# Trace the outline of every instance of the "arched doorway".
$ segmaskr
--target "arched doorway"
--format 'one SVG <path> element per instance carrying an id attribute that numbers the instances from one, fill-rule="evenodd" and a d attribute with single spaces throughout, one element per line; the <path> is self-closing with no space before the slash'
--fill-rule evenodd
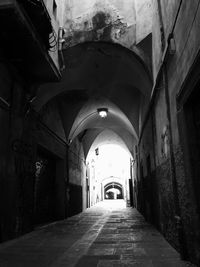
<path id="1" fill-rule="evenodd" d="M 106 200 L 113 199 L 124 199 L 123 187 L 122 185 L 118 183 L 112 182 L 113 183 L 106 184 L 104 187 L 104 197 Z"/>

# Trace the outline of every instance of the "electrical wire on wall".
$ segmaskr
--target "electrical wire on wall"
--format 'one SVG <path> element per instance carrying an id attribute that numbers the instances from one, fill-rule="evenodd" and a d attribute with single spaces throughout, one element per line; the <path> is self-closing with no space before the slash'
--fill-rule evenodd
<path id="1" fill-rule="evenodd" d="M 37 6 L 39 2 L 38 0 L 29 0 L 27 1 L 36 6 Z"/>
<path id="2" fill-rule="evenodd" d="M 44 4 L 42 0 L 25 0 L 27 1 L 31 4 L 36 5 L 34 6 L 39 6 L 44 5 Z"/>
<path id="3" fill-rule="evenodd" d="M 50 34 L 49 39 L 49 51 L 54 52 L 57 50 L 58 39 L 57 36 L 56 32 L 53 30 L 54 31 Z"/>

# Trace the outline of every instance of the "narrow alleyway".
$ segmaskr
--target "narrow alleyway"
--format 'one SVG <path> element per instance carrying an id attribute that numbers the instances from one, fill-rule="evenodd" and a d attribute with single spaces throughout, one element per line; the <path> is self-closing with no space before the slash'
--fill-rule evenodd
<path id="1" fill-rule="evenodd" d="M 142 266 L 146 267 L 153 266 L 171 267 L 188 266 L 180 260 L 177 252 L 169 245 L 158 231 L 146 222 L 142 216 L 134 209 L 126 206 L 123 200 L 109 200 L 99 203 L 95 206 L 81 213 L 66 220 L 57 222 L 37 229 L 33 232 L 17 239 L 5 243 L 0 245 L 0 267 L 39 267 L 48 266 L 54 267 L 61 266 L 70 267 L 74 266 L 79 267 L 91 267 L 96 266 L 100 267 L 125 266 Z"/>

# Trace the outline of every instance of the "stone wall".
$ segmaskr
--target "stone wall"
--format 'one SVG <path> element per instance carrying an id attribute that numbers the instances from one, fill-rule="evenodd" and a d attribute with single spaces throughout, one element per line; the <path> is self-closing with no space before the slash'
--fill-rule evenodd
<path id="1" fill-rule="evenodd" d="M 50 164 L 55 166 L 49 166 L 49 172 L 51 167 L 54 169 L 54 177 L 52 178 L 52 182 L 54 185 L 53 193 L 52 194 L 53 202 L 51 202 L 53 206 L 53 211 L 52 220 L 56 220 L 65 218 L 67 214 L 66 200 L 67 184 L 67 161 L 66 163 L 67 145 L 65 135 L 60 115 L 58 111 L 57 104 L 55 101 L 50 101 L 42 108 L 37 116 L 36 140 L 37 144 L 37 149 L 36 154 L 39 159 L 41 155 L 48 160 L 46 161 L 53 162 Z"/>
<path id="2" fill-rule="evenodd" d="M 0 206 L 1 215 L 0 218 L 0 241 L 6 240 L 15 236 L 22 232 L 32 229 L 30 223 L 32 212 L 33 195 L 30 189 L 33 185 L 33 172 L 34 152 L 35 148 L 33 132 L 34 128 L 34 120 L 32 116 L 28 111 L 26 96 L 26 86 L 15 68 L 8 63 L 6 64 L 1 63 L 0 69 L 1 85 L 0 92 L 1 102 L 0 109 L 1 139 L 0 143 L 1 145 L 0 155 L 1 153 L 0 170 L 1 197 Z M 25 186 L 27 190 L 23 190 Z"/>
<path id="3" fill-rule="evenodd" d="M 153 121 L 146 120 L 146 125 L 141 137 L 140 146 L 140 157 L 142 166 L 142 170 L 139 184 L 142 189 L 141 183 L 148 184 L 145 157 L 149 154 L 153 153 L 155 158 L 155 170 L 150 171 L 154 182 L 150 182 L 149 191 L 156 193 L 155 198 L 158 203 L 154 212 L 154 222 L 170 243 L 180 251 L 182 257 L 188 258 L 195 263 L 199 264 L 199 232 L 200 222 L 194 196 L 194 186 L 191 181 L 192 177 L 191 171 L 187 168 L 189 156 L 184 154 L 190 153 L 185 146 L 185 144 L 190 135 L 183 133 L 187 130 L 179 126 L 184 123 L 185 117 L 184 111 L 179 118 L 179 125 L 177 110 L 182 108 L 180 103 L 177 107 L 177 97 L 184 91 L 185 98 L 182 103 L 185 103 L 191 91 L 190 73 L 200 65 L 194 65 L 199 59 L 200 38 L 198 32 L 198 26 L 200 22 L 200 18 L 199 14 L 200 10 L 198 1 L 184 1 L 165 1 L 153 1 L 154 10 L 152 39 L 153 49 L 153 60 L 154 90 L 150 112 L 153 114 Z M 150 139 L 154 147 L 149 147 L 149 151 L 143 151 L 143 145 Z M 144 133 L 149 133 L 148 127 L 148 123 L 152 124 L 153 132 L 153 136 L 149 136 Z M 148 217 L 145 213 L 145 209 L 151 209 L 144 203 L 139 205 L 143 208 L 143 213 Z M 145 199 L 139 196 L 140 202 Z M 188 83 L 187 89 L 184 88 L 186 83 Z M 172 48 L 176 49 L 170 54 Z M 197 80 L 196 73 L 193 78 Z"/>
<path id="4" fill-rule="evenodd" d="M 14 66 L 8 63 L 6 64 L 1 63 L 0 68 L 1 85 L 0 92 L 0 122 L 1 126 L 0 155 L 0 199 L 0 241 L 4 241 L 10 239 L 27 232 L 33 229 L 34 225 L 34 189 L 36 168 L 36 164 L 38 145 L 44 148 L 51 154 L 55 156 L 56 161 L 55 194 L 55 200 L 58 210 L 55 215 L 54 219 L 65 218 L 65 182 L 66 164 L 61 163 L 64 159 L 66 154 L 66 150 L 64 133 L 58 115 L 55 111 L 55 107 L 46 107 L 38 114 L 32 110 L 29 102 L 30 96 L 30 87 L 23 79 Z"/>
<path id="5" fill-rule="evenodd" d="M 78 138 L 75 138 L 71 144 L 69 148 L 68 154 L 69 170 L 69 207 L 70 211 L 69 214 L 70 216 L 76 214 L 80 212 L 86 208 L 86 166 L 84 153 L 82 144 L 79 140 Z"/>
<path id="6" fill-rule="evenodd" d="M 174 200 L 171 176 L 171 167 L 168 144 L 166 144 L 162 134 L 166 124 L 164 110 L 165 112 L 165 102 L 162 98 L 162 94 L 160 91 L 160 97 L 156 103 L 156 107 L 153 116 L 155 123 L 154 125 L 150 117 L 148 121 L 141 140 L 139 148 L 140 160 L 140 168 L 139 187 L 141 196 L 139 205 L 142 212 L 147 220 L 155 225 L 163 234 L 168 241 L 177 249 L 179 249 L 177 228 L 176 227 Z M 161 120 L 161 113 L 163 116 L 163 120 Z M 162 114 L 160 109 L 162 109 Z"/>

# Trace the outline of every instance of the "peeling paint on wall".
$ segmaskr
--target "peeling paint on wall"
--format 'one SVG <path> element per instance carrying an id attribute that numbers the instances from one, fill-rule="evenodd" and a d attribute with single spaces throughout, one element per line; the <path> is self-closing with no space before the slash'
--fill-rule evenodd
<path id="1" fill-rule="evenodd" d="M 101 0 L 84 1 L 80 4 L 78 4 L 78 0 L 73 0 L 70 5 L 69 0 L 66 9 L 64 26 L 66 30 L 65 39 L 66 39 L 66 43 L 65 47 L 71 46 L 81 42 L 88 41 L 109 41 L 119 43 L 127 47 L 131 47 L 136 41 L 136 23 L 135 4 L 135 0 L 122 0 L 118 1 L 114 0 Z"/>
<path id="2" fill-rule="evenodd" d="M 143 40 L 148 34 L 152 32 L 153 11 L 153 9 L 152 0 L 135 0 L 136 16 L 136 42 L 137 44 Z"/>

